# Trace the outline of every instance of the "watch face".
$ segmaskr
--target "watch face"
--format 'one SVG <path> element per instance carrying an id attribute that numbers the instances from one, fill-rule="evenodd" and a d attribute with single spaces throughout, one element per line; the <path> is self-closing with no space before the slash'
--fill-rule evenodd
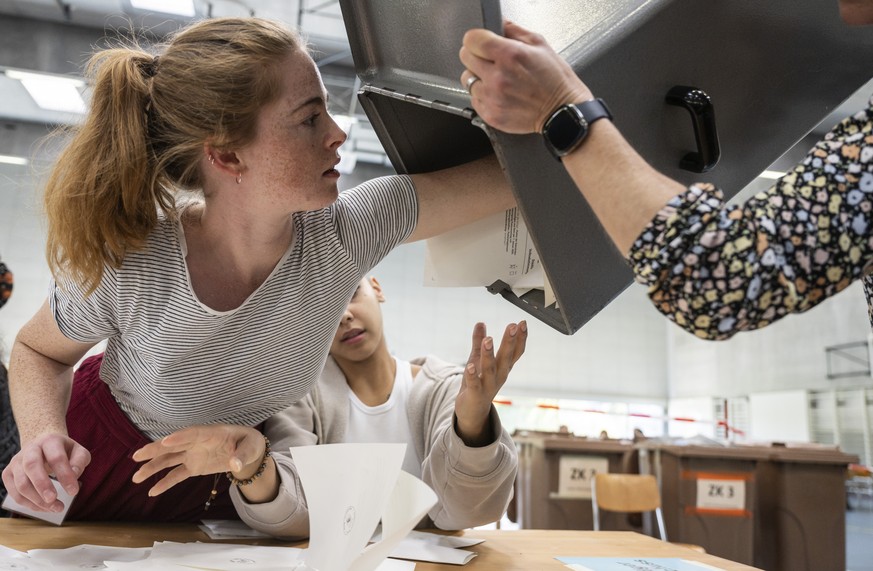
<path id="1" fill-rule="evenodd" d="M 548 140 L 553 146 L 558 153 L 569 151 L 583 138 L 587 131 L 588 123 L 578 110 L 573 106 L 565 106 L 552 116 L 544 129 Z"/>

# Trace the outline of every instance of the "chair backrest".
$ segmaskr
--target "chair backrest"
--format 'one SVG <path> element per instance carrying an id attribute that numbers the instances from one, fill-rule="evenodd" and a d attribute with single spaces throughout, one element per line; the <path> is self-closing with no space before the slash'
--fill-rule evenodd
<path id="1" fill-rule="evenodd" d="M 660 538 L 666 541 L 667 539 L 661 511 L 661 500 L 656 478 L 652 475 L 601 473 L 597 473 L 592 482 L 592 503 L 594 530 L 600 530 L 599 510 L 627 513 L 654 511 L 657 519 Z"/>

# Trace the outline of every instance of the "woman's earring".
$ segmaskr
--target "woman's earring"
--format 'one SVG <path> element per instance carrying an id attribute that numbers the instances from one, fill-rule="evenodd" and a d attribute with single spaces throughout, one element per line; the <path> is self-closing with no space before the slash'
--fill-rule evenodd
<path id="1" fill-rule="evenodd" d="M 215 160 L 214 156 L 210 154 L 208 157 L 208 159 L 211 165 L 214 165 Z"/>
<path id="2" fill-rule="evenodd" d="M 237 184 L 241 184 L 242 176 L 241 172 L 240 174 L 239 172 L 238 175 L 236 178 L 236 182 Z"/>

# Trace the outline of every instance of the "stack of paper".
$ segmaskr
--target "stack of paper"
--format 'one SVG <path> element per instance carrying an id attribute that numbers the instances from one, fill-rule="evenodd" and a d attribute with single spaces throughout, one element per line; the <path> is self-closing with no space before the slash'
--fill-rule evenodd
<path id="1" fill-rule="evenodd" d="M 40 549 L 22 553 L 6 548 L 0 549 L 0 569 L 14 569 L 18 571 L 80 571 L 84 569 L 106 569 L 116 571 L 200 570 L 219 571 L 249 571 L 255 569 L 259 571 L 313 571 L 301 558 L 304 550 L 294 548 L 205 543 L 189 543 L 157 542 L 150 548 L 121 548 L 92 545 L 82 545 L 66 549 Z M 414 571 L 414 563 L 389 559 L 377 567 L 377 571 Z"/>
<path id="2" fill-rule="evenodd" d="M 392 550 L 390 556 L 402 559 L 459 565 L 463 565 L 469 562 L 478 555 L 476 552 L 464 551 L 459 548 L 469 547 L 484 542 L 481 539 L 447 536 L 413 530 Z"/>

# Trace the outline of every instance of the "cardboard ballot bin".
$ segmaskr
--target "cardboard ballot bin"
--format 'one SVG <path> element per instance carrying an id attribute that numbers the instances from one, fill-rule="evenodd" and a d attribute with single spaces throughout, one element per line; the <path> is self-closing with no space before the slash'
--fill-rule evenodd
<path id="1" fill-rule="evenodd" d="M 857 461 L 857 457 L 831 448 L 811 447 L 756 446 L 716 447 L 698 446 L 660 446 L 652 451 L 652 460 L 661 477 L 663 509 L 668 536 L 671 540 L 701 545 L 711 554 L 772 571 L 812 571 L 845 569 L 845 472 L 848 464 Z"/>
<path id="2" fill-rule="evenodd" d="M 609 440 L 605 441 L 554 433 L 532 432 L 525 431 L 512 435 L 519 449 L 519 468 L 516 486 L 515 509 L 515 521 L 524 529 L 564 529 L 593 530 L 593 521 L 591 499 L 591 481 L 596 472 L 622 472 L 627 456 L 635 452 L 630 441 Z M 604 528 L 615 530 L 638 530 L 627 523 L 626 514 L 602 513 L 601 518 Z"/>
<path id="3" fill-rule="evenodd" d="M 846 540 L 845 519 L 846 495 L 845 484 L 847 465 L 858 461 L 858 457 L 833 449 L 824 448 L 772 447 L 769 462 L 759 463 L 757 473 L 760 527 L 755 552 L 755 565 L 771 571 L 815 571 L 829 569 L 845 570 L 845 550 Z"/>
<path id="4" fill-rule="evenodd" d="M 668 538 L 672 541 L 696 544 L 705 548 L 708 553 L 749 565 L 754 565 L 754 554 L 758 495 L 756 471 L 758 462 L 769 459 L 769 451 L 765 450 L 694 446 L 677 446 L 667 445 L 654 449 L 654 461 L 661 474 L 662 507 Z"/>

